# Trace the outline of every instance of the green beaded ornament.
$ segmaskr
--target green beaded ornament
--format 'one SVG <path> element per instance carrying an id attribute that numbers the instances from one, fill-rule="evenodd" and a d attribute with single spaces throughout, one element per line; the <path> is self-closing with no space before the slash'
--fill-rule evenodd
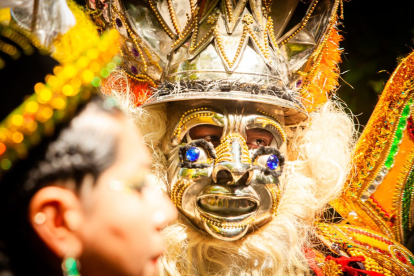
<path id="1" fill-rule="evenodd" d="M 66 276 L 80 276 L 79 269 L 79 262 L 74 258 L 67 258 L 63 260 L 62 265 L 63 275 Z"/>
<path id="2" fill-rule="evenodd" d="M 399 146 L 403 137 L 403 133 L 406 127 L 407 123 L 408 116 L 410 115 L 410 106 L 413 102 L 411 98 L 404 108 L 398 123 L 393 142 L 392 143 L 389 154 L 388 155 L 385 162 L 385 167 L 389 169 L 393 166 L 395 158 L 395 156 L 398 152 L 399 148 Z"/>

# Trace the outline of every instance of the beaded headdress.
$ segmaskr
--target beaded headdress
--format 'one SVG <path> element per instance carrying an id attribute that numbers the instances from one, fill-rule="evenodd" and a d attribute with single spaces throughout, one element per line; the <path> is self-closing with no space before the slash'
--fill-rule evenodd
<path id="1" fill-rule="evenodd" d="M 311 111 L 321 103 L 325 102 L 328 95 L 337 85 L 338 67 L 340 52 L 338 45 L 341 38 L 336 28 L 338 7 L 342 4 L 341 0 L 286 1 L 276 0 L 223 0 L 219 1 L 173 0 L 150 0 L 146 1 L 124 0 L 89 0 L 88 11 L 102 30 L 110 26 L 115 27 L 122 36 L 123 40 L 120 50 L 123 56 L 122 68 L 131 80 L 142 83 L 142 87 L 151 86 L 158 87 L 155 93 L 141 92 L 139 104 L 148 104 L 195 99 L 227 99 L 265 103 L 282 107 L 285 113 L 286 125 L 293 125 L 305 119 L 307 111 Z M 306 11 L 297 22 L 292 21 L 300 7 Z"/>
<path id="2" fill-rule="evenodd" d="M 93 87 L 101 85 L 101 78 L 107 77 L 110 73 L 120 62 L 117 56 L 119 35 L 115 30 L 105 33 L 100 39 L 93 25 L 74 3 L 70 2 L 69 4 L 77 19 L 77 25 L 65 34 L 57 37 L 53 42 L 56 47 L 54 56 L 60 57 L 61 65 L 55 67 L 52 74 L 46 76 L 45 83 L 37 83 L 34 88 L 34 93 L 30 96 L 18 107 L 11 112 L 0 124 L 0 179 L 5 172 L 9 171 L 18 160 L 26 158 L 30 149 L 41 141 L 42 137 L 51 135 L 54 131 L 55 125 L 73 117 L 78 106 L 90 98 Z M 86 44 L 75 47 L 80 38 L 87 33 L 90 40 Z M 14 41 L 20 38 L 18 32 L 4 32 L 18 37 Z M 3 21 L 1 28 L 6 31 L 10 28 Z M 20 45 L 31 47 L 27 40 Z M 78 53 L 81 48 L 85 53 Z M 63 53 L 70 53 L 69 56 Z M 3 9 L 3 13 L 8 12 Z"/>

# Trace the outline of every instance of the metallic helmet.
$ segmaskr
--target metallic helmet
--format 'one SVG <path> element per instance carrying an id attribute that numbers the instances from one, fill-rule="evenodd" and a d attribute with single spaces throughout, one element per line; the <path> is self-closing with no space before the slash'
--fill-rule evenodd
<path id="1" fill-rule="evenodd" d="M 341 0 L 315 0 L 311 1 L 287 0 L 264 1 L 260 0 L 209 0 L 205 1 L 187 0 L 90 0 L 88 4 L 89 12 L 102 29 L 112 26 L 116 28 L 123 37 L 121 52 L 123 56 L 123 69 L 131 79 L 159 87 L 144 105 L 174 101 L 208 99 L 225 99 L 264 103 L 284 108 L 286 125 L 294 125 L 306 119 L 306 113 L 301 103 L 303 98 L 313 103 L 315 96 L 300 93 L 311 80 L 315 70 L 326 47 L 327 40 L 337 18 L 336 13 Z M 326 92 L 321 86 L 322 95 Z"/>

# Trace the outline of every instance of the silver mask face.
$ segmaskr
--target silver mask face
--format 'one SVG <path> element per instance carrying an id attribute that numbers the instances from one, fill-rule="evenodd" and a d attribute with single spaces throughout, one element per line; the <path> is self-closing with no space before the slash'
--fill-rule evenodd
<path id="1" fill-rule="evenodd" d="M 199 107 L 186 111 L 178 107 L 172 108 L 170 122 L 173 128 L 164 149 L 167 155 L 171 199 L 183 215 L 195 226 L 216 238 L 229 241 L 240 239 L 249 232 L 271 220 L 272 216 L 276 214 L 279 198 L 278 178 L 282 173 L 286 148 L 286 134 L 284 130 L 283 112 L 276 107 L 272 109 L 272 115 L 260 110 L 253 103 L 250 108 L 233 107 L 228 104 L 222 107 L 215 105 L 215 107 L 207 106 Z"/>

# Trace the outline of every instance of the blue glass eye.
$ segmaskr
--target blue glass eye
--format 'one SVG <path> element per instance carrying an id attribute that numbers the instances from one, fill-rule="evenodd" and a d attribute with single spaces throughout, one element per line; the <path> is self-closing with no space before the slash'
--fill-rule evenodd
<path id="1" fill-rule="evenodd" d="M 200 150 L 196 147 L 190 147 L 186 152 L 186 159 L 192 162 L 196 161 L 199 158 L 200 154 Z"/>
<path id="2" fill-rule="evenodd" d="M 270 155 L 267 161 L 267 165 L 269 169 L 273 170 L 277 168 L 279 164 L 279 160 L 277 156 L 275 155 Z"/>

